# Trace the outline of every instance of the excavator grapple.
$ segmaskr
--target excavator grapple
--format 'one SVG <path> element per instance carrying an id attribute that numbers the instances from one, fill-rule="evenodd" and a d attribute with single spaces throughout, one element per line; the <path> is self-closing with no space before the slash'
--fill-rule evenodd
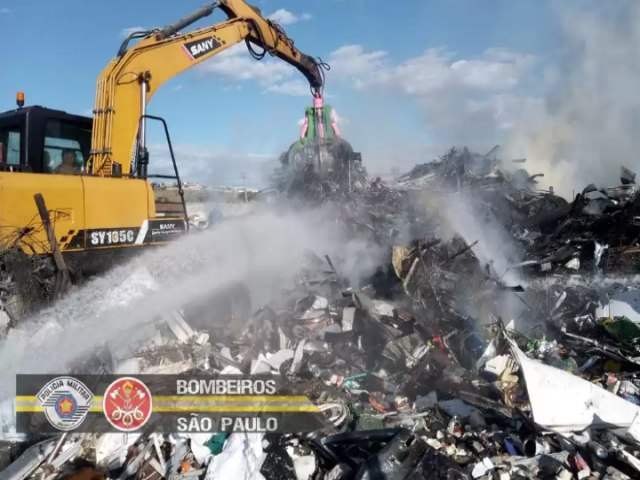
<path id="1" fill-rule="evenodd" d="M 342 137 L 333 108 L 324 102 L 321 94 L 315 94 L 313 106 L 306 108 L 305 116 L 299 138 L 280 157 L 282 172 L 280 180 L 280 188 L 293 196 L 300 196 L 313 200 L 319 200 L 331 193 L 348 193 L 363 186 L 366 176 L 366 172 L 362 165 L 361 153 L 355 151 L 350 143 Z"/>

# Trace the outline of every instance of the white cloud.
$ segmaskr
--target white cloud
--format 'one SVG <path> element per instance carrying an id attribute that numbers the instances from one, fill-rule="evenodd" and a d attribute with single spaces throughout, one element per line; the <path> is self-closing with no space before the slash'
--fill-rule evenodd
<path id="1" fill-rule="evenodd" d="M 362 45 L 345 45 L 329 53 L 328 62 L 332 70 L 326 75 L 328 83 L 357 89 L 376 88 L 389 89 L 420 97 L 435 95 L 456 90 L 504 93 L 515 89 L 536 64 L 536 57 L 504 49 L 488 49 L 477 57 L 456 59 L 454 54 L 438 48 L 426 50 L 423 54 L 395 64 L 385 50 L 366 51 Z M 232 47 L 209 60 L 200 66 L 201 71 L 208 72 L 235 82 L 255 81 L 265 92 L 269 92 L 297 96 L 305 96 L 309 94 L 308 84 L 294 67 L 279 59 L 265 58 L 259 62 L 249 54 L 244 43 Z"/>
<path id="2" fill-rule="evenodd" d="M 328 61 L 331 68 L 327 75 L 327 83 L 333 90 L 341 88 L 372 91 L 370 93 L 390 98 L 398 93 L 411 96 L 422 111 L 422 119 L 431 134 L 441 137 L 441 141 L 468 142 L 472 146 L 473 142 L 500 135 L 512 128 L 522 111 L 540 108 L 539 103 L 527 96 L 519 93 L 518 89 L 535 67 L 536 57 L 505 49 L 488 49 L 478 55 L 461 58 L 444 49 L 436 48 L 426 50 L 420 55 L 397 62 L 384 50 L 367 50 L 361 45 L 343 45 L 329 54 Z M 255 82 L 263 93 L 273 93 L 303 97 L 309 97 L 309 85 L 296 69 L 281 60 L 267 57 L 257 62 L 247 51 L 245 45 L 236 45 L 201 65 L 202 70 L 232 81 L 235 89 L 242 82 Z M 365 111 L 369 107 L 363 107 L 362 111 L 350 112 L 351 117 L 379 116 L 377 112 Z M 357 127 L 360 122 L 354 122 L 349 131 Z M 330 98 L 330 94 L 325 91 L 325 97 Z"/>
<path id="3" fill-rule="evenodd" d="M 353 86 L 359 89 L 376 86 L 398 88 L 409 94 L 419 96 L 432 94 L 441 90 L 459 87 L 471 89 L 500 91 L 516 87 L 524 75 L 530 71 L 535 64 L 535 57 L 503 49 L 489 49 L 476 58 L 456 60 L 454 54 L 438 48 L 429 49 L 419 56 L 408 59 L 398 64 L 392 63 L 387 52 L 380 50 L 368 52 L 360 45 L 346 45 L 332 52 L 329 57 L 332 77 L 348 81 Z"/>
<path id="4" fill-rule="evenodd" d="M 308 21 L 313 17 L 308 13 L 304 13 L 299 16 L 285 9 L 280 9 L 267 16 L 267 18 L 283 26 L 289 25 L 303 21 Z"/>
<path id="5" fill-rule="evenodd" d="M 328 80 L 332 86 L 337 85 L 377 95 L 376 105 L 383 99 L 393 107 L 394 99 L 398 94 L 410 96 L 419 110 L 427 131 L 441 142 L 468 143 L 470 147 L 485 141 L 492 142 L 512 128 L 522 109 L 539 108 L 539 103 L 521 92 L 521 88 L 534 72 L 537 60 L 534 56 L 505 49 L 488 49 L 478 55 L 461 57 L 443 48 L 431 48 L 418 55 L 399 62 L 394 60 L 389 53 L 383 50 L 366 50 L 362 45 L 346 45 L 332 52 L 327 59 L 331 69 L 328 75 Z M 365 105 L 349 114 L 370 122 L 372 117 L 379 116 L 372 107 Z M 386 123 L 381 120 L 382 124 L 376 127 L 388 132 L 396 128 L 390 120 Z M 362 122 L 356 122 L 350 130 L 355 129 Z M 394 115 L 390 110 L 385 117 Z M 404 135 L 400 128 L 397 135 Z"/>
<path id="6" fill-rule="evenodd" d="M 294 96 L 301 96 L 310 97 L 311 94 L 309 85 L 306 81 L 295 79 L 297 80 L 290 80 L 277 84 L 268 87 L 263 91 L 267 92 L 271 92 L 289 95 Z"/>
<path id="7" fill-rule="evenodd" d="M 522 54 L 504 49 L 487 49 L 479 59 L 461 60 L 451 64 L 451 70 L 457 82 L 471 87 L 494 90 L 510 89 L 517 86 L 524 75 L 530 71 L 537 61 L 533 55 Z"/>
<path id="8" fill-rule="evenodd" d="M 362 86 L 364 79 L 373 75 L 381 75 L 386 66 L 387 52 L 380 50 L 366 53 L 361 45 L 345 45 L 332 52 L 329 56 L 328 62 L 331 68 L 331 76 L 345 78 L 349 80 L 354 80 L 357 82 L 356 86 Z"/>
<path id="9" fill-rule="evenodd" d="M 236 82 L 241 81 L 255 81 L 260 85 L 266 88 L 284 80 L 291 76 L 295 70 L 293 67 L 281 60 L 278 61 L 265 59 L 258 61 L 251 56 L 247 49 L 246 45 L 243 43 L 231 47 L 203 63 L 200 67 L 201 71 L 211 73 L 216 75 Z"/>

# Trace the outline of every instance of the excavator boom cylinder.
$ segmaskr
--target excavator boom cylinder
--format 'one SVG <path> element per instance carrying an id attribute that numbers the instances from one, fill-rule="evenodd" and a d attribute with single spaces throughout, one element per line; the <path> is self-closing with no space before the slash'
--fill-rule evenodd
<path id="1" fill-rule="evenodd" d="M 156 37 L 159 41 L 167 38 L 199 20 L 212 14 L 215 9 L 218 5 L 218 2 L 214 2 L 213 4 L 205 5 L 183 18 L 165 27 L 158 32 Z"/>

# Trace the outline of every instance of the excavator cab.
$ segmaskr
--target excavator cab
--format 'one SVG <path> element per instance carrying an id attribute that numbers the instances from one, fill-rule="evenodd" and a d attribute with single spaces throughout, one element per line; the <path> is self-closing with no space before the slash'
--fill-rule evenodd
<path id="1" fill-rule="evenodd" d="M 63 151 L 71 152 L 75 155 L 74 170 L 78 173 L 82 173 L 91 148 L 92 118 L 70 114 L 66 112 L 38 106 L 31 106 L 0 113 L 0 171 L 39 173 L 56 173 L 63 161 Z"/>

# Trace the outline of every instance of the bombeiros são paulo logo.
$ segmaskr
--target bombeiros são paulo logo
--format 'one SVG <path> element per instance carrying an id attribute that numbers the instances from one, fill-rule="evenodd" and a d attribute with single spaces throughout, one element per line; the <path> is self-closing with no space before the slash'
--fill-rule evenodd
<path id="1" fill-rule="evenodd" d="M 134 431 L 144 426 L 152 414 L 152 396 L 150 391 L 146 385 L 138 379 L 131 377 L 122 377 L 111 383 L 104 392 L 103 399 L 103 412 L 108 422 L 115 428 L 121 431 L 128 432 Z"/>
<path id="2" fill-rule="evenodd" d="M 61 376 L 55 378 L 50 381 L 37 393 L 37 397 L 44 410 L 45 415 L 50 424 L 56 428 L 63 431 L 70 431 L 80 426 L 85 419 L 91 407 L 91 404 L 94 396 L 87 386 L 73 377 Z"/>

